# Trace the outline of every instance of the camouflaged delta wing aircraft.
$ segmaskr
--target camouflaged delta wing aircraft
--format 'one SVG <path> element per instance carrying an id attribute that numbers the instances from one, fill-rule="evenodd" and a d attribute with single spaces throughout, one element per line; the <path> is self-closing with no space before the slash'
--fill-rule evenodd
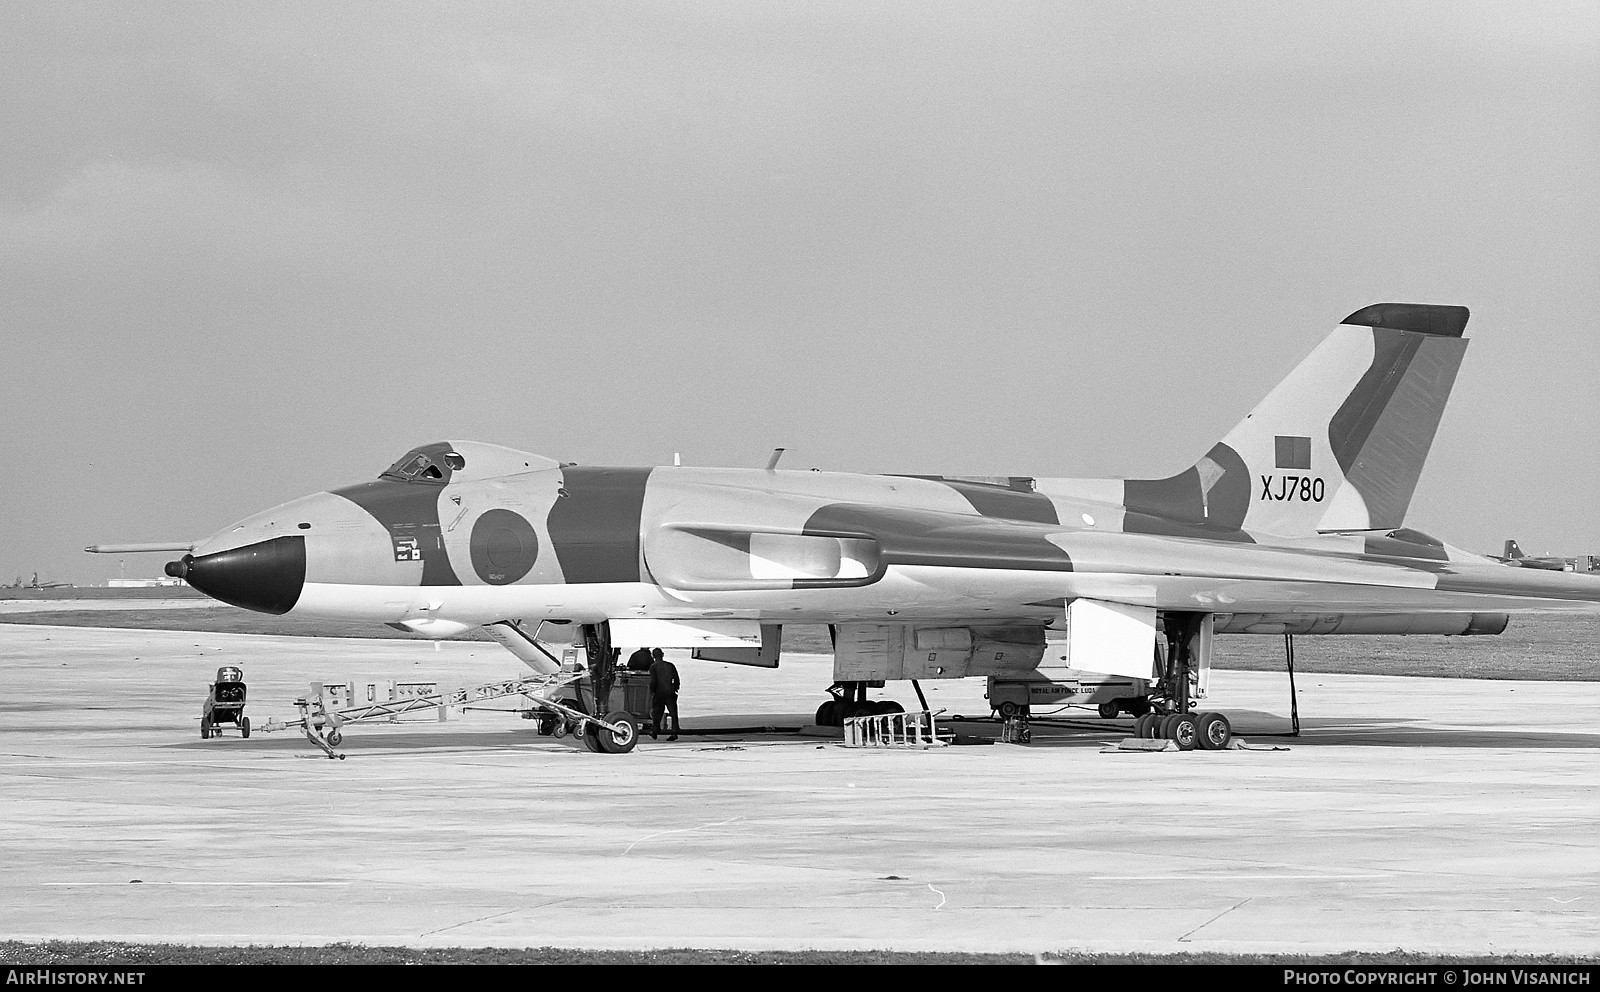
<path id="1" fill-rule="evenodd" d="M 413 449 L 373 481 L 305 497 L 246 519 L 203 540 L 166 570 L 221 601 L 265 613 L 386 623 L 433 637 L 481 625 L 537 671 L 554 671 L 535 639 L 576 640 L 586 647 L 597 689 L 610 684 L 611 641 L 699 648 L 698 657 L 776 667 L 783 623 L 829 624 L 835 639 L 834 699 L 818 710 L 821 724 L 875 711 L 865 689 L 879 680 L 986 677 L 1048 686 L 1064 667 L 1152 681 L 1155 692 L 1119 703 L 1183 745 L 1226 743 L 1226 719 L 1192 712 L 1217 633 L 1500 633 L 1512 612 L 1600 608 L 1600 579 L 1507 566 L 1402 525 L 1466 346 L 1464 307 L 1377 303 L 1351 315 L 1222 440 L 1187 470 L 1162 480 L 957 478 L 701 467 L 583 467 L 484 443 L 440 442 Z"/>

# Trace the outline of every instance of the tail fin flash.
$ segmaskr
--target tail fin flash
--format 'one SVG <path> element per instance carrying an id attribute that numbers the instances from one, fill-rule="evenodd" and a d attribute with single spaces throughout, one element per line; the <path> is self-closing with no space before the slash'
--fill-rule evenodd
<path id="1" fill-rule="evenodd" d="M 1245 529 L 1283 536 L 1304 536 L 1320 531 L 1394 528 L 1401 526 L 1467 345 L 1462 335 L 1470 313 L 1465 307 L 1386 303 L 1369 306 L 1351 315 L 1218 444 L 1189 471 L 1164 480 L 1128 480 L 1124 500 L 1130 513 L 1230 530 Z"/>
<path id="2" fill-rule="evenodd" d="M 1514 539 L 1510 539 L 1505 542 L 1503 557 L 1504 560 L 1510 561 L 1525 558 L 1524 554 Z"/>

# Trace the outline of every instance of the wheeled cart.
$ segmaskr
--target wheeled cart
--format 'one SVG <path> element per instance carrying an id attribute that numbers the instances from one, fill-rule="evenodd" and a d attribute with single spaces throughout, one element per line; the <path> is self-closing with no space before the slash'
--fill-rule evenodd
<path id="1" fill-rule="evenodd" d="M 200 735 L 203 740 L 221 736 L 221 723 L 232 723 L 238 728 L 243 739 L 250 737 L 250 719 L 242 714 L 246 701 L 247 689 L 240 667 L 225 666 L 218 669 L 215 682 L 211 685 L 202 711 Z"/>

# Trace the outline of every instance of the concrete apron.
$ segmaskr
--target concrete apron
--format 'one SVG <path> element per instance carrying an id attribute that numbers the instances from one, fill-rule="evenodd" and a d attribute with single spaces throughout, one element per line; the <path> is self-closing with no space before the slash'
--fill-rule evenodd
<path id="1" fill-rule="evenodd" d="M 532 723 L 496 713 L 346 731 L 347 762 L 328 761 L 292 733 L 198 739 L 200 704 L 218 665 L 244 668 L 253 723 L 289 716 L 307 681 L 361 678 L 475 683 L 516 674 L 516 662 L 494 644 L 347 640 L 0 625 L 0 838 L 0 935 L 13 939 L 99 939 L 188 943 L 845 949 L 1318 953 L 1401 948 L 1432 952 L 1600 953 L 1600 685 L 1301 675 L 1300 707 L 1307 734 L 1294 742 L 1256 735 L 1287 729 L 1287 681 L 1280 675 L 1216 671 L 1210 701 L 1260 750 L 1182 753 L 1108 752 L 1130 723 L 1085 717 L 1066 727 L 1036 726 L 1035 744 L 869 752 L 787 733 L 642 742 L 629 756 L 591 754 L 534 734 Z M 684 725 L 808 722 L 831 676 L 829 659 L 802 655 L 769 672 L 675 659 L 684 678 Z M 934 708 L 985 716 L 982 681 L 925 685 Z M 909 684 L 882 694 L 914 703 Z"/>

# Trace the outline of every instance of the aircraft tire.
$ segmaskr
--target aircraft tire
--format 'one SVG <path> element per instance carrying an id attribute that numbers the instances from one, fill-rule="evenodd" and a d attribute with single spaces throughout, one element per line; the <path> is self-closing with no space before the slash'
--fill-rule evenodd
<path id="1" fill-rule="evenodd" d="M 1099 716 L 1103 719 L 1115 719 L 1121 715 L 1121 707 L 1116 701 L 1099 704 L 1098 709 Z"/>
<path id="2" fill-rule="evenodd" d="M 1168 714 L 1158 718 L 1157 730 L 1155 734 L 1155 739 L 1161 739 L 1172 740 L 1173 727 L 1180 714 Z"/>
<path id="3" fill-rule="evenodd" d="M 1186 713 L 1172 717 L 1169 727 L 1169 737 L 1176 743 L 1181 751 L 1193 751 L 1200 745 L 1199 720 L 1195 715 Z"/>
<path id="4" fill-rule="evenodd" d="M 625 728 L 620 733 L 598 728 L 597 736 L 603 752 L 614 754 L 623 754 L 632 751 L 638 742 L 639 735 L 637 723 L 631 714 L 625 711 L 615 711 L 605 716 L 606 722 Z"/>
<path id="5" fill-rule="evenodd" d="M 203 717 L 201 722 L 200 731 L 200 735 L 202 739 L 210 739 L 211 735 L 211 723 L 209 719 Z"/>
<path id="6" fill-rule="evenodd" d="M 246 739 L 250 738 L 250 721 L 248 717 L 241 717 L 239 723 L 242 737 Z"/>
<path id="7" fill-rule="evenodd" d="M 1142 714 L 1135 719 L 1132 730 L 1133 732 L 1132 736 L 1137 739 L 1151 739 L 1150 734 L 1150 714 Z"/>
<path id="8" fill-rule="evenodd" d="M 816 711 L 815 722 L 816 726 L 830 726 L 834 701 L 831 699 L 820 704 Z"/>
<path id="9" fill-rule="evenodd" d="M 906 709 L 899 703 L 892 700 L 881 700 L 877 703 L 876 712 L 880 715 L 892 714 L 899 713 L 904 713 Z"/>
<path id="10" fill-rule="evenodd" d="M 1199 740 L 1201 748 L 1207 750 L 1225 750 L 1232 741 L 1231 725 L 1223 714 L 1207 712 L 1199 715 Z"/>
<path id="11" fill-rule="evenodd" d="M 581 741 L 586 750 L 596 753 L 603 753 L 604 749 L 600 739 L 601 730 L 597 724 L 591 721 L 585 721 L 581 735 Z"/>

